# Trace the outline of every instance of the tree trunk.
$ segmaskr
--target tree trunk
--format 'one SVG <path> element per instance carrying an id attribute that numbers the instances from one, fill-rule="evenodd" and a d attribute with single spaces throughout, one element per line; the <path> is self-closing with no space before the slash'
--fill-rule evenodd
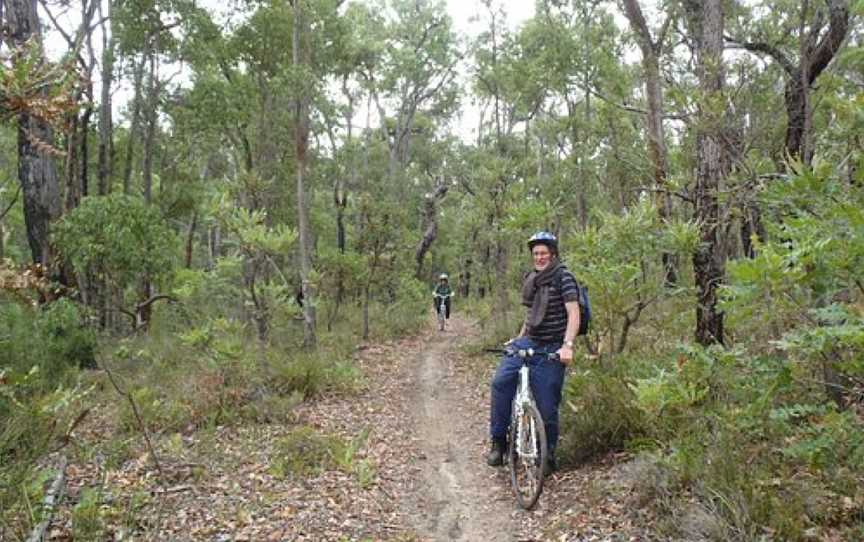
<path id="1" fill-rule="evenodd" d="M 310 278 L 312 271 L 311 252 L 311 235 L 305 186 L 305 177 L 307 166 L 307 155 L 310 125 L 308 98 L 304 89 L 299 94 L 295 104 L 295 142 L 297 167 L 296 178 L 296 187 L 299 239 L 299 252 L 301 279 L 303 297 L 304 335 L 304 347 L 315 348 L 317 343 L 316 332 L 315 295 Z M 294 14 L 292 41 L 292 58 L 295 68 L 308 65 L 309 47 L 306 32 L 303 8 L 303 0 L 293 0 Z"/>
<path id="2" fill-rule="evenodd" d="M 123 182 L 124 194 L 131 194 L 131 179 L 134 163 L 134 152 L 135 140 L 140 129 L 141 106 L 143 90 L 143 79 L 146 63 L 150 55 L 150 38 L 149 35 L 145 37 L 145 44 L 141 59 L 135 69 L 134 82 L 134 96 L 132 102 L 132 113 L 125 155 Z"/>
<path id="3" fill-rule="evenodd" d="M 23 192 L 23 207 L 28 241 L 34 263 L 38 263 L 49 267 L 53 265 L 49 234 L 51 222 L 61 216 L 62 206 L 60 184 L 55 164 L 51 154 L 54 137 L 52 128 L 45 122 L 26 113 L 20 113 L 18 117 L 17 152 L 18 158 L 18 178 Z M 0 13 L 4 20 L 6 38 L 13 47 L 22 47 L 30 39 L 41 52 L 42 42 L 36 0 L 5 0 L 5 13 Z"/>
<path id="4" fill-rule="evenodd" d="M 153 160 L 155 152 L 155 143 L 158 120 L 158 101 L 159 87 L 157 67 L 157 61 L 158 47 L 150 52 L 150 64 L 147 97 L 146 101 L 147 107 L 146 132 L 143 151 L 142 170 L 143 195 L 144 201 L 148 204 L 152 203 L 153 177 Z"/>
<path id="5" fill-rule="evenodd" d="M 79 205 L 81 197 L 81 186 L 79 180 L 79 160 L 78 155 L 79 143 L 78 138 L 80 131 L 77 110 L 69 115 L 69 130 L 66 139 L 65 182 L 65 211 L 69 212 Z"/>
<path id="6" fill-rule="evenodd" d="M 107 0 L 107 17 L 102 16 L 100 3 L 100 17 L 102 21 L 103 50 L 102 57 L 101 84 L 102 83 L 98 123 L 99 136 L 98 157 L 98 195 L 105 195 L 109 193 L 111 188 L 111 178 L 113 174 L 114 147 L 113 142 L 113 128 L 111 87 L 113 82 L 114 56 L 114 45 L 113 26 L 111 22 L 113 0 Z"/>
<path id="7" fill-rule="evenodd" d="M 152 202 L 152 182 L 153 156 L 155 152 L 155 137 L 158 120 L 158 99 L 159 87 L 157 65 L 158 43 L 153 50 L 148 50 L 150 56 L 149 61 L 150 65 L 147 98 L 147 128 L 144 145 L 142 169 L 143 195 L 144 201 L 149 206 Z M 148 329 L 152 316 L 152 304 L 139 304 L 138 319 L 138 326 Z M 142 303 L 153 295 L 153 287 L 150 275 L 145 275 L 140 283 L 139 296 Z"/>
<path id="8" fill-rule="evenodd" d="M 717 290 L 723 279 L 725 271 L 725 257 L 721 236 L 720 211 L 718 199 L 718 190 L 725 171 L 723 138 L 725 117 L 723 46 L 724 13 L 721 0 L 688 0 L 686 4 L 697 39 L 697 68 L 701 92 L 699 103 L 699 118 L 697 132 L 697 174 L 695 194 L 696 220 L 699 225 L 701 243 L 694 253 L 693 260 L 698 297 L 696 311 L 696 341 L 703 345 L 723 342 L 723 314 L 717 308 Z"/>
<path id="9" fill-rule="evenodd" d="M 642 56 L 647 106 L 647 138 L 649 155 L 653 164 L 654 182 L 656 192 L 655 203 L 661 220 L 664 224 L 668 223 L 672 213 L 672 201 L 668 189 L 668 159 L 663 122 L 663 91 L 660 72 L 659 58 L 669 21 L 664 24 L 660 34 L 656 39 L 652 36 L 637 0 L 623 0 L 626 15 L 634 32 L 637 36 Z M 665 281 L 668 287 L 677 284 L 677 258 L 672 253 L 663 253 L 662 260 L 666 276 Z"/>
<path id="10" fill-rule="evenodd" d="M 437 237 L 438 224 L 437 219 L 437 202 L 446 194 L 448 187 L 440 177 L 437 182 L 435 191 L 424 196 L 424 212 L 423 216 L 424 230 L 424 234 L 415 251 L 415 259 L 416 267 L 415 276 L 418 280 L 422 280 L 422 272 L 423 262 L 426 254 L 429 250 Z"/>
<path id="11" fill-rule="evenodd" d="M 194 245 L 194 240 L 197 227 L 197 222 L 198 216 L 197 212 L 193 212 L 192 220 L 188 229 L 185 247 L 185 265 L 186 269 L 192 269 L 192 265 Z"/>

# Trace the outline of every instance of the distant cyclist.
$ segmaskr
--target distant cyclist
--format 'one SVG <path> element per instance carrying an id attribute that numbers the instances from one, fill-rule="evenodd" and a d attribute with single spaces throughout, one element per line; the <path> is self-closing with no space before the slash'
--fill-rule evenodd
<path id="1" fill-rule="evenodd" d="M 540 354 L 557 353 L 560 360 L 551 360 L 544 356 L 536 356 L 529 361 L 531 368 L 531 385 L 538 408 L 544 421 L 548 447 L 548 461 L 544 468 L 544 475 L 550 474 L 557 467 L 554 455 L 559 433 L 558 416 L 566 365 L 573 360 L 573 342 L 579 329 L 580 318 L 578 286 L 573 274 L 558 260 L 558 239 L 549 232 L 541 231 L 532 236 L 527 243 L 533 259 L 533 270 L 526 275 L 522 287 L 522 303 L 528 311 L 520 333 L 510 344 L 517 349 L 531 349 Z M 507 445 L 506 438 L 511 415 L 511 405 L 515 392 L 522 360 L 517 356 L 503 356 L 491 384 L 491 404 L 490 427 L 492 448 L 487 457 L 487 465 L 502 466 Z"/>
<path id="2" fill-rule="evenodd" d="M 443 296 L 445 305 L 445 318 L 449 319 L 451 307 L 451 298 L 453 294 L 449 284 L 448 274 L 442 273 L 439 277 L 439 281 L 433 292 L 433 306 L 437 313 L 440 307 L 440 300 Z"/>

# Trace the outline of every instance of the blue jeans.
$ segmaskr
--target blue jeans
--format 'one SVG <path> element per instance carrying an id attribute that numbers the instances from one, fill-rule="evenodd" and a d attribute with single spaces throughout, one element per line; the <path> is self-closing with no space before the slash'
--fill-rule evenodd
<path id="1" fill-rule="evenodd" d="M 558 360 L 551 360 L 543 356 L 536 355 L 528 360 L 530 371 L 530 384 L 537 406 L 544 421 L 549 452 L 554 453 L 559 433 L 558 412 L 562 394 L 565 368 Z M 512 403 L 518 383 L 518 376 L 522 361 L 519 356 L 503 356 L 491 383 L 491 403 L 490 432 L 493 440 L 506 440 L 512 412 Z M 516 349 L 525 349 L 532 348 L 539 353 L 554 353 L 561 347 L 561 343 L 540 343 L 524 337 L 513 342 L 511 346 Z"/>

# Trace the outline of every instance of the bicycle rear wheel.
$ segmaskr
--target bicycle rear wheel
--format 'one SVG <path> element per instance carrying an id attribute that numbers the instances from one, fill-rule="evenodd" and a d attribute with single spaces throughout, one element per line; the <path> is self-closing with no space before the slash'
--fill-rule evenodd
<path id="1" fill-rule="evenodd" d="M 511 423 L 508 457 L 512 484 L 518 504 L 525 510 L 529 510 L 535 506 L 540 496 L 543 486 L 543 468 L 547 455 L 547 446 L 545 428 L 541 415 L 534 404 L 529 404 L 524 407 L 521 415 Z"/>

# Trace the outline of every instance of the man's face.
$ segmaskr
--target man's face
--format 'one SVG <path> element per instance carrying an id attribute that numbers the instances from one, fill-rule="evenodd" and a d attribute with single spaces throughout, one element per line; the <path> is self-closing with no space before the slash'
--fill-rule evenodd
<path id="1" fill-rule="evenodd" d="M 547 245 L 539 244 L 532 249 L 532 254 L 534 266 L 537 271 L 542 271 L 550 264 L 552 257 L 552 253 Z"/>

